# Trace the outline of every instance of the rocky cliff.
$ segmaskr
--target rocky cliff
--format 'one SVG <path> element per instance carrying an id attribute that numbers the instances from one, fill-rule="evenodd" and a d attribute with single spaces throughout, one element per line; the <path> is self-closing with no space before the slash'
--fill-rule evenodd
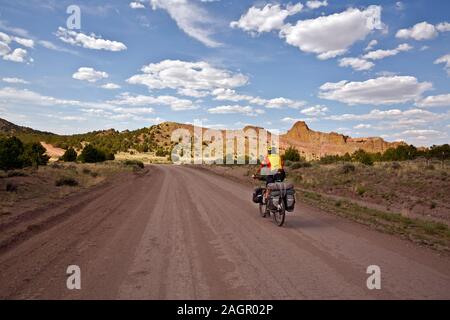
<path id="1" fill-rule="evenodd" d="M 335 132 L 325 133 L 311 130 L 304 121 L 299 121 L 285 134 L 280 136 L 280 149 L 284 150 L 290 146 L 296 147 L 302 155 L 308 159 L 312 159 L 319 158 L 326 155 L 344 155 L 346 152 L 350 154 L 359 149 L 372 153 L 383 152 L 389 148 L 397 146 L 403 142 L 390 143 L 378 137 L 358 138 L 352 138 Z"/>

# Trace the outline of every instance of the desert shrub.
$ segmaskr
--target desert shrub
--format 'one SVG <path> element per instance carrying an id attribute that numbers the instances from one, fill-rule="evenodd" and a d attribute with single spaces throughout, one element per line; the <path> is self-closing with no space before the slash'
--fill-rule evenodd
<path id="1" fill-rule="evenodd" d="M 125 165 L 130 166 L 136 166 L 140 168 L 144 168 L 144 163 L 142 161 L 136 160 L 126 160 L 125 163 Z"/>
<path id="2" fill-rule="evenodd" d="M 77 153 L 74 148 L 70 147 L 72 148 L 67 149 L 64 154 L 60 159 L 61 161 L 68 162 L 75 162 L 77 158 Z"/>
<path id="3" fill-rule="evenodd" d="M 301 168 L 306 168 L 311 167 L 311 163 L 304 161 L 297 161 L 299 162 L 295 162 L 290 166 L 293 170 Z"/>
<path id="4" fill-rule="evenodd" d="M 105 160 L 106 160 L 110 161 L 115 160 L 115 157 L 114 153 L 110 152 L 105 152 Z"/>
<path id="5" fill-rule="evenodd" d="M 79 161 L 85 163 L 92 163 L 103 162 L 106 160 L 106 156 L 104 152 L 96 148 L 91 145 L 87 145 L 83 150 L 78 158 Z"/>
<path id="6" fill-rule="evenodd" d="M 300 155 L 297 149 L 293 147 L 289 147 L 285 152 L 284 157 L 283 157 L 285 161 L 289 161 L 296 162 L 300 161 L 301 159 Z"/>
<path id="7" fill-rule="evenodd" d="M 80 185 L 76 179 L 69 177 L 63 177 L 56 180 L 55 185 L 59 187 L 60 186 L 72 186 L 72 187 Z"/>
<path id="8" fill-rule="evenodd" d="M 24 152 L 24 145 L 19 139 L 15 137 L 5 138 L 0 139 L 0 170 L 8 170 L 22 168 L 23 166 L 23 160 L 22 156 Z"/>
<path id="9" fill-rule="evenodd" d="M 397 170 L 401 168 L 401 165 L 397 162 L 393 162 L 391 165 L 392 168 L 396 170 Z"/>
<path id="10" fill-rule="evenodd" d="M 55 162 L 51 164 L 50 167 L 56 169 L 60 169 L 64 167 L 62 165 Z"/>
<path id="11" fill-rule="evenodd" d="M 337 155 L 328 155 L 321 157 L 319 161 L 320 164 L 332 164 L 341 161 L 341 157 Z"/>
<path id="12" fill-rule="evenodd" d="M 7 173 L 7 177 L 23 177 L 28 176 L 25 172 L 17 171 L 11 171 Z"/>
<path id="13" fill-rule="evenodd" d="M 346 174 L 352 172 L 356 171 L 355 170 L 355 166 L 353 164 L 347 163 L 348 164 L 344 164 L 341 168 L 341 173 Z"/>
<path id="14" fill-rule="evenodd" d="M 438 146 L 434 145 L 430 148 L 428 152 L 430 157 L 442 160 L 450 159 L 450 145 L 448 144 L 443 144 L 445 145 Z"/>
<path id="15" fill-rule="evenodd" d="M 17 192 L 18 188 L 19 187 L 15 184 L 11 182 L 8 182 L 6 185 L 6 191 L 9 192 Z"/>
<path id="16" fill-rule="evenodd" d="M 356 191 L 356 193 L 360 196 L 364 195 L 366 192 L 367 191 L 365 187 L 363 186 L 357 186 Z"/>
<path id="17" fill-rule="evenodd" d="M 395 148 L 390 148 L 385 151 L 382 156 L 382 160 L 387 161 L 402 161 L 415 159 L 418 155 L 418 151 L 417 148 L 412 145 L 400 145 Z"/>
<path id="18" fill-rule="evenodd" d="M 365 165 L 369 165 L 369 166 L 373 165 L 373 160 L 370 154 L 361 149 L 355 151 L 352 156 L 353 160 L 361 163 Z"/>
<path id="19" fill-rule="evenodd" d="M 164 150 L 165 149 L 159 148 L 158 148 L 156 152 L 156 156 L 160 157 L 164 157 L 168 155 L 169 153 Z"/>
<path id="20" fill-rule="evenodd" d="M 292 161 L 288 160 L 286 160 L 284 164 L 286 167 L 290 167 L 293 163 Z"/>
<path id="21" fill-rule="evenodd" d="M 36 143 L 25 144 L 24 147 L 24 152 L 21 157 L 22 157 L 22 162 L 24 166 L 31 166 L 36 167 L 42 165 L 46 165 L 48 162 L 50 158 L 45 154 L 46 150 L 40 143 L 34 142 Z"/>

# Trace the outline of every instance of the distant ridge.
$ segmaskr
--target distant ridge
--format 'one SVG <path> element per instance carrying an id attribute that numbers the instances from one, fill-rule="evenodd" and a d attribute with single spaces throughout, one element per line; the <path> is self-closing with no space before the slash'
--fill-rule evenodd
<path id="1" fill-rule="evenodd" d="M 311 130 L 306 123 L 302 121 L 297 121 L 288 132 L 279 136 L 280 140 L 280 148 L 281 152 L 290 147 L 296 148 L 302 156 L 309 160 L 316 159 L 328 155 L 343 155 L 347 153 L 351 154 L 359 149 L 372 153 L 382 153 L 390 148 L 394 148 L 405 142 L 388 142 L 379 137 L 355 138 L 334 132 L 327 133 Z M 91 139 L 113 139 L 120 142 L 133 141 L 129 148 L 139 150 L 143 143 L 149 144 L 154 149 L 162 149 L 168 152 L 173 144 L 171 140 L 171 133 L 177 129 L 186 129 L 192 133 L 194 130 L 194 125 L 171 122 L 165 122 L 146 128 L 131 131 L 127 130 L 120 132 L 114 129 L 95 131 L 80 135 L 76 135 L 62 136 L 36 130 L 26 127 L 19 126 L 0 118 L 0 133 L 8 135 L 32 135 L 48 136 L 48 140 L 55 142 L 62 138 L 77 137 L 78 141 L 91 141 Z M 257 132 L 260 127 L 252 126 L 247 126 L 242 130 L 252 130 Z"/>
<path id="2" fill-rule="evenodd" d="M 29 134 L 50 135 L 56 135 L 54 134 L 49 132 L 45 132 L 37 130 L 22 126 L 19 126 L 8 121 L 0 118 L 0 133 L 8 135 L 21 134 Z"/>

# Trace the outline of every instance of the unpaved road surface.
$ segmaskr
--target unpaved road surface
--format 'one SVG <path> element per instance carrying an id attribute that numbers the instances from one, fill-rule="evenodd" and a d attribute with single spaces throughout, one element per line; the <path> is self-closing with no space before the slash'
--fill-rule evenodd
<path id="1" fill-rule="evenodd" d="M 316 299 L 373 299 L 450 298 L 450 258 L 389 235 L 379 233 L 298 203 L 295 212 L 288 215 L 285 227 L 279 228 L 269 219 L 260 218 L 257 207 L 251 201 L 251 188 L 210 173 L 190 168 L 171 166 L 151 166 L 146 173 L 139 175 L 127 174 L 118 182 L 69 199 L 64 204 L 48 208 L 40 214 L 54 218 L 50 223 L 32 227 L 15 242 L 0 251 L 0 299 L 90 299 Z M 78 265 L 81 269 L 81 290 L 68 290 L 66 286 L 66 270 L 69 265 Z M 378 265 L 381 269 L 381 290 L 368 290 L 366 269 L 370 265 Z M 3 227 L 1 233 L 32 224 L 33 217 Z"/>

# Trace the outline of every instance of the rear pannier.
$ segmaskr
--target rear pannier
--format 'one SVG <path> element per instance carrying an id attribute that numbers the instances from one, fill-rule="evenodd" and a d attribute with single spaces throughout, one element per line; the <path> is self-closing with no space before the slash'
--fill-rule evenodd
<path id="1" fill-rule="evenodd" d="M 295 205 L 295 190 L 293 185 L 288 183 L 274 183 L 268 185 L 268 189 L 271 190 L 270 196 L 269 209 L 273 210 L 277 209 L 280 196 L 283 200 L 286 211 L 290 212 L 294 211 Z"/>
<path id="2" fill-rule="evenodd" d="M 288 212 L 292 212 L 294 210 L 295 206 L 295 191 L 294 189 L 290 189 L 286 191 L 285 204 L 286 209 Z"/>
<path id="3" fill-rule="evenodd" d="M 271 191 L 269 199 L 269 203 L 268 203 L 270 211 L 271 210 L 277 210 L 278 208 L 279 202 L 280 204 L 280 198 L 282 202 L 282 198 L 280 197 L 281 193 L 280 191 Z"/>

